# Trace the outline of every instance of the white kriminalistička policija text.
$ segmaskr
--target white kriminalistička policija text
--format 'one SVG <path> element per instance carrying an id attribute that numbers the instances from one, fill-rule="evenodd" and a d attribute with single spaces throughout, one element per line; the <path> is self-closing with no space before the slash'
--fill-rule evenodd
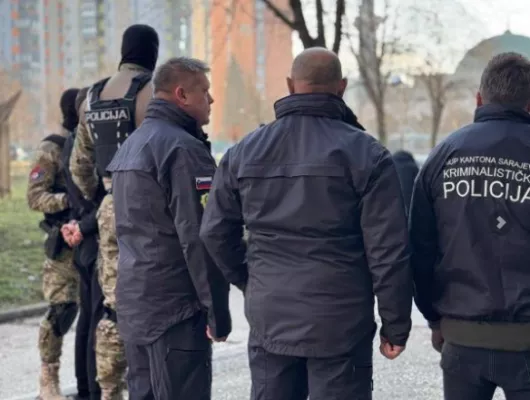
<path id="1" fill-rule="evenodd" d="M 512 159 L 478 156 L 470 157 L 456 157 L 449 160 L 446 164 L 443 171 L 443 196 L 445 200 L 451 196 L 481 198 L 488 198 L 501 199 L 516 203 L 523 203 L 530 200 L 530 163 L 511 160 Z"/>

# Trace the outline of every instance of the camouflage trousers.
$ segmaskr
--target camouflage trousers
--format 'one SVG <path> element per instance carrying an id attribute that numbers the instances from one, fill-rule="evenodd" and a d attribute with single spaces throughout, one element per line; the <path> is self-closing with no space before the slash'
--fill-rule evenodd
<path id="1" fill-rule="evenodd" d="M 102 391 L 102 400 L 116 400 L 121 399 L 124 383 L 125 371 L 127 366 L 126 362 L 123 342 L 119 334 L 116 323 L 109 319 L 103 319 L 98 325 L 96 333 L 96 353 L 97 379 Z M 100 283 L 104 297 L 104 305 L 115 311 L 115 291 L 117 276 L 118 250 L 113 203 L 113 198 L 111 194 L 107 194 L 100 205 L 97 215 L 99 234 L 98 279 Z"/>
<path id="2" fill-rule="evenodd" d="M 78 303 L 79 289 L 79 275 L 73 264 L 73 252 L 69 249 L 65 249 L 56 260 L 46 259 L 44 263 L 43 272 L 43 291 L 44 299 L 51 305 L 73 302 Z M 62 351 L 63 338 L 55 335 L 50 321 L 45 317 L 40 324 L 38 344 L 41 361 L 47 363 L 54 363 L 59 362 Z"/>
<path id="3" fill-rule="evenodd" d="M 98 271 L 98 279 L 101 286 L 104 297 L 104 304 L 115 311 L 115 290 L 117 277 L 118 247 L 116 235 L 115 221 L 113 203 L 113 198 L 111 194 L 107 194 L 104 198 L 98 210 L 97 217 L 99 232 L 99 250 Z"/>
<path id="4" fill-rule="evenodd" d="M 117 324 L 111 320 L 107 319 L 102 319 L 97 326 L 96 335 L 96 346 L 95 350 L 96 354 L 97 379 L 102 391 L 102 400 L 117 400 L 122 399 L 122 393 L 125 388 L 125 373 L 127 365 L 125 357 L 124 345 L 117 328 Z"/>

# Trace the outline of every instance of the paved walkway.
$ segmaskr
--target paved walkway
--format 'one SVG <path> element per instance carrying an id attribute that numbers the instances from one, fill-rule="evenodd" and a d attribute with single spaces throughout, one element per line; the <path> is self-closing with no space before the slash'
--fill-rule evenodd
<path id="1" fill-rule="evenodd" d="M 440 356 L 431 349 L 429 333 L 419 313 L 415 312 L 413 318 L 413 330 L 407 351 L 398 359 L 392 362 L 385 359 L 376 350 L 374 360 L 375 365 L 374 388 L 374 400 L 442 400 L 441 375 L 438 365 Z M 38 331 L 39 319 L 34 318 L 20 322 L 0 325 L 0 400 L 33 399 L 38 387 L 38 352 L 36 347 Z M 246 352 L 246 339 L 248 327 L 243 316 L 242 296 L 234 289 L 231 302 L 234 330 L 228 343 L 216 344 L 214 350 L 214 377 L 213 400 L 248 400 L 250 391 L 250 380 Z M 62 362 L 61 383 L 69 394 L 75 387 L 75 377 L 73 367 L 74 333 L 68 333 L 65 338 L 65 344 Z M 503 395 L 497 394 L 496 399 L 503 399 Z"/>

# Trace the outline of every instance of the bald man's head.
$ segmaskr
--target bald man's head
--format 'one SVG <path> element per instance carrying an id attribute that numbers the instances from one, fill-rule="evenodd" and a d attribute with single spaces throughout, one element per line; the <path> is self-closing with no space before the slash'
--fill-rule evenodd
<path id="1" fill-rule="evenodd" d="M 331 51 L 321 47 L 313 47 L 305 50 L 294 59 L 291 71 L 291 77 L 287 81 L 290 93 L 331 93 L 342 97 L 346 88 L 347 82 L 342 76 L 342 70 L 341 63 L 337 55 Z"/>

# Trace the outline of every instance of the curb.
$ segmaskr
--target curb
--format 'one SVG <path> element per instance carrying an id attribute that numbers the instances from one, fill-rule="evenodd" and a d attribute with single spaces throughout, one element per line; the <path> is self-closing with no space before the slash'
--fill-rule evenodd
<path id="1" fill-rule="evenodd" d="M 0 310 L 0 324 L 9 322 L 20 319 L 34 317 L 42 315 L 45 313 L 48 307 L 48 303 L 43 302 L 41 303 L 4 310 Z"/>

